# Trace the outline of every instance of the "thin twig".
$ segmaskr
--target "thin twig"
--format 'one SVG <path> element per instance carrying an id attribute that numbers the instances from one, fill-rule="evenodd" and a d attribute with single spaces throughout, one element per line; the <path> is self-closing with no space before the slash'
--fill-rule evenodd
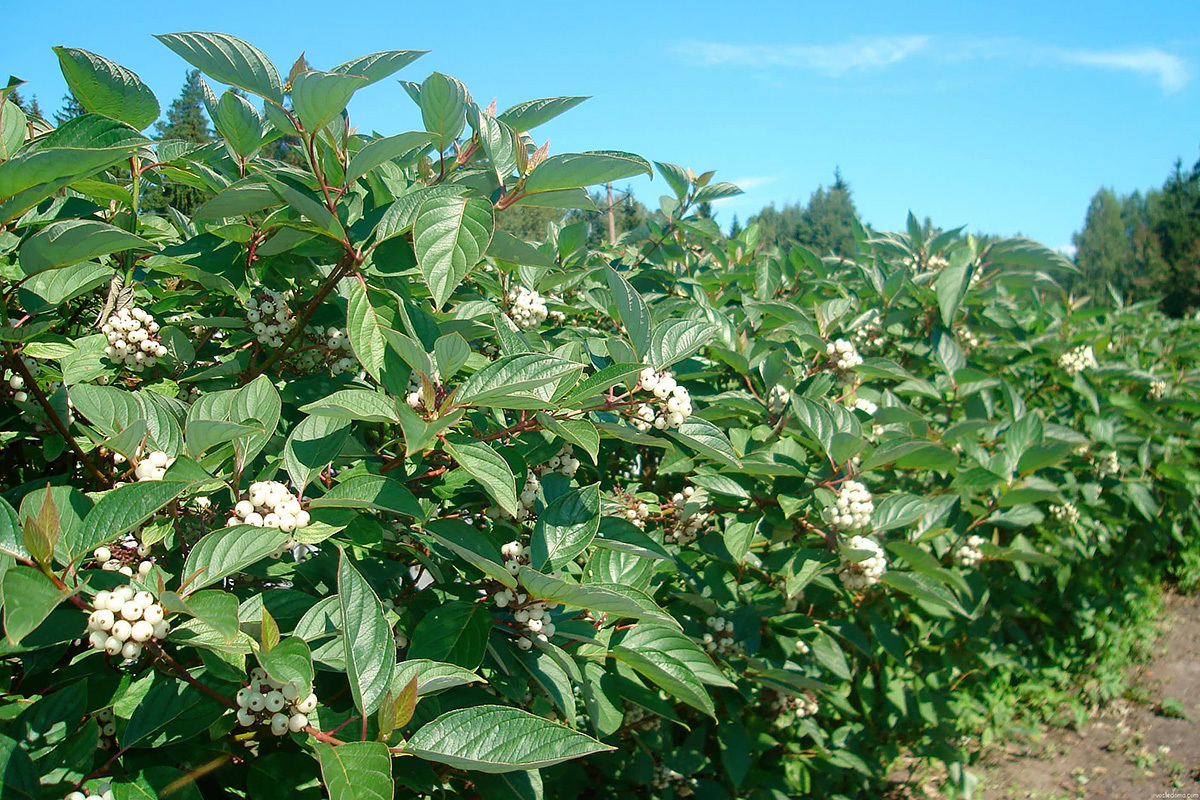
<path id="1" fill-rule="evenodd" d="M 47 415 L 51 423 L 59 434 L 66 442 L 82 465 L 89 471 L 105 483 L 109 483 L 109 477 L 95 465 L 69 432 L 65 424 L 51 405 L 21 357 L 9 344 L 7 349 L 12 367 L 24 379 L 25 385 L 33 394 L 38 403 Z"/>

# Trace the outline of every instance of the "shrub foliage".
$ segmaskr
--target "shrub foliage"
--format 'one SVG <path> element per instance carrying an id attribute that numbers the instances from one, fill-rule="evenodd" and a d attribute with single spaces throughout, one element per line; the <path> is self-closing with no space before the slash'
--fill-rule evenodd
<path id="1" fill-rule="evenodd" d="M 378 52 L 320 72 L 301 61 L 285 76 L 251 44 L 220 33 L 179 33 L 158 38 L 196 69 L 219 140 L 206 144 L 143 137 L 160 106 L 136 74 L 84 49 L 58 48 L 65 78 L 86 112 L 54 129 L 5 102 L 0 123 L 0 269 L 3 273 L 2 600 L 0 743 L 4 792 L 19 797 L 332 797 L 787 797 L 861 792 L 882 785 L 897 758 L 940 759 L 965 783 L 960 735 L 989 725 L 986 688 L 1052 663 L 1075 669 L 1103 655 L 1144 582 L 1195 533 L 1194 329 L 1137 306 L 1095 313 L 1060 290 L 1072 262 L 1025 238 L 982 244 L 960 233 L 854 231 L 851 256 L 760 246 L 755 225 L 729 240 L 699 209 L 739 190 L 706 174 L 616 151 L 551 154 L 534 132 L 583 99 L 566 96 L 482 109 L 460 81 L 440 73 L 402 84 L 423 129 L 385 137 L 357 132 L 344 111 L 353 94 L 417 60 L 420 51 Z M 522 209 L 593 209 L 589 186 L 653 173 L 664 193 L 656 214 L 611 245 L 590 245 L 587 224 L 550 224 L 539 242 L 505 233 L 498 222 Z M 191 214 L 139 208 L 147 195 L 202 198 Z M 302 165 L 269 158 L 284 137 L 304 156 Z"/>

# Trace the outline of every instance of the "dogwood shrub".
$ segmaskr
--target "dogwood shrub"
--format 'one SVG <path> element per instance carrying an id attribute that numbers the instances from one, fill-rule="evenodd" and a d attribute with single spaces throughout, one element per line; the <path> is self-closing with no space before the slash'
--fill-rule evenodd
<path id="1" fill-rule="evenodd" d="M 677 166 L 611 150 L 552 154 L 540 129 L 584 98 L 544 98 L 496 111 L 447 74 L 390 83 L 421 51 L 382 51 L 321 71 L 300 60 L 286 76 L 250 43 L 218 33 L 177 33 L 158 39 L 204 74 L 207 106 L 221 141 L 203 146 L 142 136 L 160 106 L 136 74 L 85 50 L 57 48 L 67 82 L 87 113 L 53 129 L 6 101 L 0 121 L 0 253 L 5 391 L 2 420 L 0 745 L 5 790 L 27 797 L 332 797 L 740 797 L 853 796 L 882 786 L 897 759 L 940 759 L 965 781 L 960 737 L 983 725 L 982 693 L 994 671 L 1064 651 L 1069 666 L 1083 666 L 1122 607 L 1123 574 L 1145 580 L 1196 532 L 1195 325 L 1164 320 L 1143 307 L 1099 313 L 1058 286 L 1073 264 L 1025 238 L 983 241 L 956 231 L 858 232 L 854 259 L 761 247 L 755 226 L 729 240 L 703 210 L 738 188 Z M 611 244 L 589 247 L 585 221 L 555 223 L 532 242 L 506 232 L 503 221 L 523 208 L 591 209 L 590 186 L 650 174 L 664 196 L 650 221 Z M 358 90 L 408 95 L 414 132 L 369 136 L 351 124 L 345 105 Z M 139 207 L 148 188 L 190 187 L 206 199 L 189 215 Z M 270 158 L 283 138 L 303 157 L 300 165 Z"/>

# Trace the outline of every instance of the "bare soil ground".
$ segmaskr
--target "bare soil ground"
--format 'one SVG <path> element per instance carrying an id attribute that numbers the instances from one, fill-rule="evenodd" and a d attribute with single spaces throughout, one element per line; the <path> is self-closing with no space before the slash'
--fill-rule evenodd
<path id="1" fill-rule="evenodd" d="M 1172 596 L 1167 601 L 1168 628 L 1159 644 L 1159 654 L 1140 671 L 1135 696 L 1149 700 L 1145 703 L 1118 701 L 1093 718 L 1078 731 L 1049 731 L 1038 742 L 990 751 L 974 771 L 981 776 L 980 793 L 985 800 L 1151 800 L 1155 798 L 1200 798 L 1200 598 Z"/>

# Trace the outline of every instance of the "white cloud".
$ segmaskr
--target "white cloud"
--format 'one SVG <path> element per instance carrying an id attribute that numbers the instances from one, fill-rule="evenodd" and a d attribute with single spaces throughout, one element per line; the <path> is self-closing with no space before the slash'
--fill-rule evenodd
<path id="1" fill-rule="evenodd" d="M 746 200 L 748 195 L 752 194 L 755 190 L 779 180 L 783 176 L 780 174 L 763 176 L 748 176 L 728 181 L 742 190 L 742 194 L 718 199 L 712 202 L 714 206 L 736 205 Z"/>
<path id="2" fill-rule="evenodd" d="M 810 69 L 832 75 L 841 75 L 851 71 L 883 67 L 897 63 L 923 50 L 929 41 L 928 36 L 875 36 L 855 38 L 842 43 L 827 45 L 743 45 L 715 42 L 693 42 L 674 48 L 677 55 L 709 66 L 726 65 L 754 67 L 784 67 Z"/>
<path id="3" fill-rule="evenodd" d="M 729 181 L 747 193 L 779 179 L 782 176 L 776 175 L 768 176 L 749 176 Z"/>
<path id="4" fill-rule="evenodd" d="M 1155 79 L 1165 93 L 1169 94 L 1181 90 L 1190 82 L 1191 74 L 1186 62 L 1182 58 L 1155 48 L 1131 50 L 1069 50 L 1055 51 L 1054 55 L 1064 63 L 1107 69 L 1127 71 Z"/>
<path id="5" fill-rule="evenodd" d="M 761 69 L 782 68 L 803 69 L 838 77 L 854 72 L 883 69 L 916 58 L 943 64 L 973 61 L 1008 61 L 1027 66 L 1068 65 L 1132 73 L 1155 81 L 1166 95 L 1179 91 L 1191 83 L 1192 73 L 1189 63 L 1182 57 L 1154 47 L 1111 49 L 1066 48 L 1045 45 L 1018 38 L 997 39 L 937 38 L 922 35 L 865 36 L 834 44 L 752 45 L 715 42 L 692 42 L 674 47 L 673 52 L 678 58 L 708 66 L 734 66 Z"/>

